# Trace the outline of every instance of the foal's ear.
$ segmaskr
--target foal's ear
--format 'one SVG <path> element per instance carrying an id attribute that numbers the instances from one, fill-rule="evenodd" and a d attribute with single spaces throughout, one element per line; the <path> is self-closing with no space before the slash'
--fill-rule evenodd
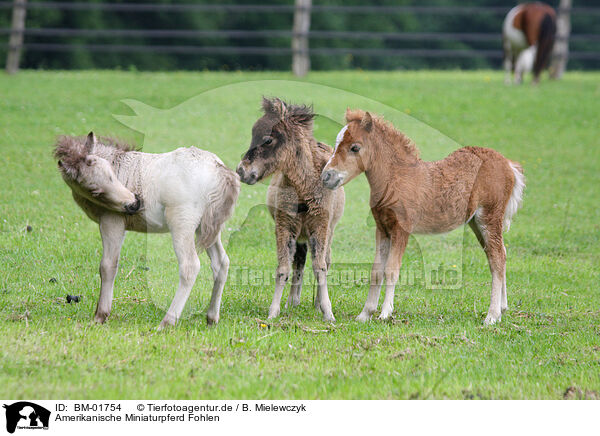
<path id="1" fill-rule="evenodd" d="M 90 154 L 96 144 L 96 138 L 93 132 L 91 131 L 87 136 L 85 144 L 85 148 L 87 153 Z"/>
<path id="2" fill-rule="evenodd" d="M 361 126 L 365 131 L 370 132 L 372 128 L 373 121 L 372 117 L 369 112 L 366 112 L 361 121 Z"/>
<path id="3" fill-rule="evenodd" d="M 263 96 L 262 107 L 265 113 L 275 115 L 283 119 L 285 113 L 287 109 L 286 105 L 281 99 L 277 98 L 269 99 Z"/>

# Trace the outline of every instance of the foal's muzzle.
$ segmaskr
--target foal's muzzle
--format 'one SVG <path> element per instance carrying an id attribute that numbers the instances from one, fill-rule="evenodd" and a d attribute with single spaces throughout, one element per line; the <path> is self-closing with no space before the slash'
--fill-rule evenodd
<path id="1" fill-rule="evenodd" d="M 125 211 L 128 215 L 132 215 L 136 213 L 140 210 L 142 202 L 138 194 L 135 194 L 135 202 L 129 204 L 125 206 Z"/>
<path id="2" fill-rule="evenodd" d="M 258 175 L 257 171 L 253 169 L 251 170 L 246 171 L 246 170 L 241 162 L 237 167 L 236 171 L 238 175 L 239 175 L 242 182 L 251 185 L 255 184 L 258 180 Z"/>
<path id="3" fill-rule="evenodd" d="M 343 179 L 337 171 L 333 170 L 327 170 L 322 172 L 321 179 L 324 186 L 329 189 L 335 189 L 341 185 Z"/>

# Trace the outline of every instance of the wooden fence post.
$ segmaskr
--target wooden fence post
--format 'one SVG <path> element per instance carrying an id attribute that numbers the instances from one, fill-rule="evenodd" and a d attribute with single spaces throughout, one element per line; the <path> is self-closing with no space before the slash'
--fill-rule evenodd
<path id="1" fill-rule="evenodd" d="M 6 71 L 9 75 L 18 72 L 20 59 L 24 36 L 26 11 L 26 0 L 14 0 L 13 5 L 11 31 L 9 40 L 9 44 L 6 63 Z"/>
<path id="2" fill-rule="evenodd" d="M 295 6 L 293 30 L 292 41 L 292 70 L 295 75 L 300 77 L 305 76 L 310 69 L 310 60 L 308 38 L 308 34 L 310 27 L 311 6 L 312 0 L 295 0 Z"/>
<path id="3" fill-rule="evenodd" d="M 557 21 L 557 31 L 550 71 L 551 78 L 560 79 L 565 71 L 569 52 L 569 38 L 571 27 L 570 16 L 570 12 L 572 4 L 572 0 L 560 0 Z"/>

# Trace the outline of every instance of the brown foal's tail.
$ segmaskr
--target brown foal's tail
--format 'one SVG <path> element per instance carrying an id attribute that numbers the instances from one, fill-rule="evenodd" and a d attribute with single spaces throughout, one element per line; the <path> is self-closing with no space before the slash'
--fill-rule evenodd
<path id="1" fill-rule="evenodd" d="M 504 230 L 509 231 L 512 218 L 520 207 L 522 203 L 524 188 L 525 190 L 525 182 L 524 171 L 521 165 L 517 162 L 513 161 L 508 161 L 514 175 L 514 184 L 512 192 L 505 210 L 504 219 Z"/>

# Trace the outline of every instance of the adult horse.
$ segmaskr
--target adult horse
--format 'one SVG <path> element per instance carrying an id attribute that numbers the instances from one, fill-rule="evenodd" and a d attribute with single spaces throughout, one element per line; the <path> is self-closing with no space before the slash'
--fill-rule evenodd
<path id="1" fill-rule="evenodd" d="M 503 28 L 504 67 L 506 74 L 505 83 L 511 84 L 511 72 L 514 72 L 514 84 L 520 84 L 523 79 L 523 75 L 533 69 L 533 83 L 538 83 L 541 72 L 547 66 L 554 44 L 556 32 L 556 13 L 552 7 L 543 3 L 537 2 L 517 5 L 509 11 L 504 21 Z"/>

